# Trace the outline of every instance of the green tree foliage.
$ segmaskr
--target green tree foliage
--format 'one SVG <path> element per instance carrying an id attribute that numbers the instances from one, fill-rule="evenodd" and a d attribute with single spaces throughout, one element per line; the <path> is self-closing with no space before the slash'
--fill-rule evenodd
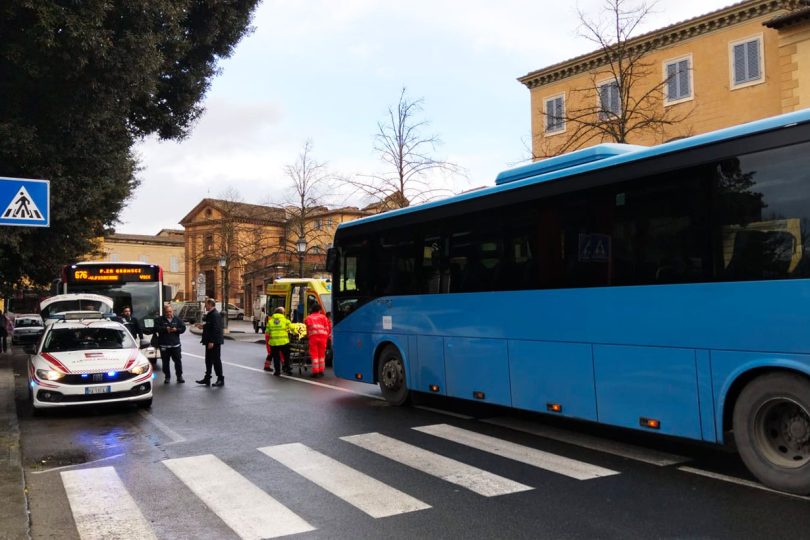
<path id="1" fill-rule="evenodd" d="M 259 0 L 6 0 L 0 4 L 0 176 L 51 179 L 51 228 L 0 227 L 0 292 L 27 278 L 36 283 L 47 284 L 57 273 L 59 266 L 93 250 L 93 240 L 111 228 L 132 190 L 137 187 L 137 160 L 132 150 L 136 140 L 154 133 L 164 139 L 182 139 L 202 111 L 201 101 L 218 71 L 217 60 L 230 56 L 239 40 L 248 32 L 251 15 Z"/>

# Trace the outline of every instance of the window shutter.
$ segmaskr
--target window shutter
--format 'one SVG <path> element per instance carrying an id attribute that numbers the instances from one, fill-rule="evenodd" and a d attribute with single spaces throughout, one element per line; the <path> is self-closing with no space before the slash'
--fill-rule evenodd
<path id="1" fill-rule="evenodd" d="M 691 93 L 689 71 L 689 60 L 683 60 L 677 63 L 678 75 L 678 84 L 679 88 L 678 97 L 683 98 L 689 97 Z"/>
<path id="2" fill-rule="evenodd" d="M 747 49 L 747 80 L 755 80 L 761 78 L 760 69 L 759 46 L 759 40 L 754 40 L 745 44 Z"/>
<path id="3" fill-rule="evenodd" d="M 734 80 L 735 84 L 739 84 L 745 81 L 745 70 L 746 66 L 745 55 L 745 44 L 738 44 L 733 47 L 733 57 Z"/>
<path id="4" fill-rule="evenodd" d="M 676 75 L 676 64 L 670 64 L 666 65 L 667 83 L 667 96 L 669 100 L 677 99 L 679 95 L 678 90 L 678 78 Z"/>
<path id="5" fill-rule="evenodd" d="M 618 83 L 614 82 L 609 85 L 610 89 L 611 99 L 610 103 L 611 107 L 611 112 L 618 115 L 621 109 L 620 104 L 620 100 Z"/>

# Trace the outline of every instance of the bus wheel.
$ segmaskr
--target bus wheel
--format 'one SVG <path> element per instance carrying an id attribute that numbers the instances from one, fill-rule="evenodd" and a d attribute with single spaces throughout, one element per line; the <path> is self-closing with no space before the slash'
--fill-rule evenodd
<path id="1" fill-rule="evenodd" d="M 378 370 L 378 379 L 383 397 L 391 404 L 397 406 L 405 404 L 408 398 L 409 392 L 407 387 L 404 366 L 399 350 L 394 345 L 387 345 L 382 351 L 379 359 Z"/>
<path id="2" fill-rule="evenodd" d="M 734 407 L 733 422 L 735 441 L 742 459 L 751 472 L 764 484 L 774 489 L 803 495 L 810 493 L 810 380 L 800 375 L 782 372 L 765 375 L 755 379 L 743 389 Z"/>

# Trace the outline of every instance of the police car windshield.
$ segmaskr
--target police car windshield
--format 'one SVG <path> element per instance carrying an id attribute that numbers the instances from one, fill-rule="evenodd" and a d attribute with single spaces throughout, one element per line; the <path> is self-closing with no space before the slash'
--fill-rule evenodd
<path id="1" fill-rule="evenodd" d="M 114 328 L 86 327 L 82 328 L 55 328 L 47 335 L 43 348 L 43 352 L 54 352 L 96 349 L 118 349 L 135 348 L 136 344 L 126 330 Z"/>

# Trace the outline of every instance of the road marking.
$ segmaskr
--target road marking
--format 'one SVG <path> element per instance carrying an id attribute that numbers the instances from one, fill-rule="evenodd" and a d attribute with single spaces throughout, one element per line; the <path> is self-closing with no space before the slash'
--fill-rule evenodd
<path id="1" fill-rule="evenodd" d="M 163 463 L 198 497 L 239 536 L 244 539 L 271 538 L 316 530 L 312 526 L 272 497 L 213 455 L 208 454 L 192 457 L 164 460 Z"/>
<path id="2" fill-rule="evenodd" d="M 109 456 L 95 460 L 87 462 L 74 464 L 51 468 L 43 470 L 35 471 L 27 471 L 33 474 L 41 474 L 59 471 L 78 467 L 82 467 L 93 464 L 117 458 L 126 455 L 123 453 L 113 455 Z"/>
<path id="3" fill-rule="evenodd" d="M 471 420 L 475 418 L 471 416 L 435 408 L 424 406 L 418 405 L 413 407 L 415 408 L 428 411 L 449 416 L 467 420 Z"/>
<path id="4" fill-rule="evenodd" d="M 690 461 L 685 457 L 662 452 L 585 434 L 577 433 L 535 423 L 507 417 L 500 417 L 480 420 L 483 422 L 582 447 L 658 466 L 667 466 Z"/>
<path id="5" fill-rule="evenodd" d="M 288 380 L 331 389 L 383 401 L 385 400 L 380 396 L 366 393 L 338 386 L 331 385 L 320 382 L 284 375 L 279 376 Z M 242 365 L 230 362 L 222 361 L 223 364 L 242 369 L 258 372 L 272 377 L 272 374 L 261 369 Z M 194 357 L 204 359 L 204 356 L 196 355 L 196 354 L 184 352 L 183 354 Z"/>
<path id="6" fill-rule="evenodd" d="M 171 440 L 171 444 L 181 443 L 187 440 L 182 436 L 170 428 L 164 423 L 149 412 L 142 410 L 137 411 L 142 417 L 153 425 L 166 435 Z"/>
<path id="7" fill-rule="evenodd" d="M 689 473 L 722 481 L 773 493 L 784 496 L 807 501 L 810 501 L 810 497 L 778 491 L 753 481 L 743 479 L 703 470 L 681 465 L 678 470 Z"/>
<path id="8" fill-rule="evenodd" d="M 300 443 L 285 444 L 257 449 L 295 472 L 374 518 L 381 518 L 431 508 L 431 506 L 407 494 L 393 488 L 367 475 L 345 465 Z"/>
<path id="9" fill-rule="evenodd" d="M 360 435 L 340 437 L 345 441 L 425 473 L 465 488 L 486 497 L 490 497 L 531 490 L 533 488 L 441 455 L 428 451 L 416 446 L 374 432 Z"/>
<path id="10" fill-rule="evenodd" d="M 413 429 L 467 446 L 563 475 L 580 480 L 584 480 L 620 474 L 618 472 L 605 468 L 539 450 L 489 436 L 466 430 L 445 424 L 439 424 L 430 426 L 414 427 Z"/>
<path id="11" fill-rule="evenodd" d="M 142 513 L 112 466 L 60 472 L 61 477 L 81 540 L 99 540 L 112 538 L 125 539 L 153 539 L 157 538 Z"/>

